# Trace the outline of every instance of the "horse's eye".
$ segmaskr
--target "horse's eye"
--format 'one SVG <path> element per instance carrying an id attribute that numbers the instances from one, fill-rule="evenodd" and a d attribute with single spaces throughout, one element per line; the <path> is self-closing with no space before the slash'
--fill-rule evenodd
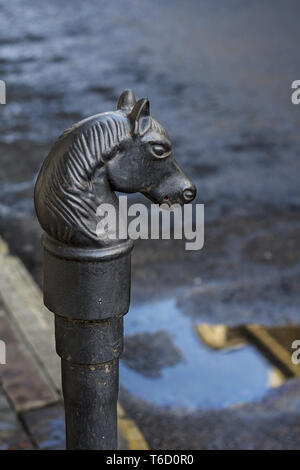
<path id="1" fill-rule="evenodd" d="M 161 158 L 166 156 L 170 153 L 170 149 L 163 145 L 158 144 L 154 144 L 153 146 L 152 144 L 152 150 L 157 157 Z"/>

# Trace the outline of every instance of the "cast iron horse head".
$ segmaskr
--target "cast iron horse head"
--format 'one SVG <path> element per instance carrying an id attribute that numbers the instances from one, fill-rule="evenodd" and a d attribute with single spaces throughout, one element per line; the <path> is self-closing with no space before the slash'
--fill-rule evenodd
<path id="1" fill-rule="evenodd" d="M 192 201 L 196 193 L 195 186 L 179 167 L 173 156 L 171 143 L 163 126 L 150 115 L 149 99 L 136 100 L 132 91 L 126 89 L 120 97 L 117 111 L 103 113 L 85 119 L 74 125 L 61 135 L 46 158 L 39 174 L 35 189 L 35 207 L 40 224 L 47 233 L 55 239 L 68 244 L 79 246 L 104 246 L 108 244 L 97 237 L 96 228 L 98 222 L 96 214 L 97 208 L 101 203 L 112 203 L 118 209 L 118 199 L 114 191 L 129 193 L 140 192 L 155 203 L 182 204 Z"/>

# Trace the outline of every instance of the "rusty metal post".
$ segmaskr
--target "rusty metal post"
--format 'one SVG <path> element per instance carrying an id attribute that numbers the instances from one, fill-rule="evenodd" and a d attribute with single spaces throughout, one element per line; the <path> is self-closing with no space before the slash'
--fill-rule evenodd
<path id="1" fill-rule="evenodd" d="M 44 277 L 43 281 L 44 303 L 55 315 L 55 327 L 56 349 L 62 363 L 62 381 L 66 419 L 67 449 L 117 449 L 118 360 L 123 348 L 123 317 L 128 311 L 130 299 L 131 259 L 132 241 L 117 236 L 111 237 L 107 231 L 98 228 L 100 217 L 97 209 L 103 204 L 109 204 L 118 211 L 118 200 L 114 191 L 140 192 L 155 202 L 168 204 L 189 202 L 195 197 L 196 191 L 195 187 L 182 171 L 174 159 L 170 140 L 163 126 L 151 116 L 147 98 L 136 102 L 133 92 L 126 90 L 119 99 L 118 110 L 93 116 L 78 123 L 64 133 L 56 142 L 41 168 L 35 188 L 35 206 L 39 221 L 45 232 L 42 238 L 44 250 Z"/>

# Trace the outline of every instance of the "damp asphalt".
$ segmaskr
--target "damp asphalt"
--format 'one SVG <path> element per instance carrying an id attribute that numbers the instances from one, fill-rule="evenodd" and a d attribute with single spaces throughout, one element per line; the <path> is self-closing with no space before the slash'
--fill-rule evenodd
<path id="1" fill-rule="evenodd" d="M 53 1 L 43 5 L 33 0 L 13 0 L 0 6 L 0 78 L 7 83 L 7 104 L 0 107 L 0 233 L 8 242 L 13 253 L 20 257 L 40 286 L 42 278 L 41 232 L 35 217 L 32 197 L 35 178 L 41 164 L 56 137 L 73 123 L 87 116 L 115 108 L 118 97 L 125 87 L 133 89 L 137 97 L 150 97 L 151 113 L 164 124 L 171 138 L 177 160 L 197 186 L 197 203 L 205 203 L 205 243 L 201 251 L 186 251 L 182 240 L 140 240 L 136 242 L 132 260 L 132 293 L 131 308 L 125 319 L 126 344 L 120 371 L 121 405 L 138 423 L 151 448 L 300 448 L 299 378 L 275 381 L 274 362 L 252 342 L 242 341 L 217 348 L 208 341 L 205 325 L 235 328 L 254 323 L 267 327 L 293 327 L 298 335 L 300 294 L 300 189 L 299 137 L 300 107 L 291 103 L 291 82 L 299 78 L 299 2 L 272 0 L 247 2 L 243 0 L 209 1 L 150 0 L 66 2 Z M 132 200 L 142 202 L 144 196 L 134 196 Z"/>

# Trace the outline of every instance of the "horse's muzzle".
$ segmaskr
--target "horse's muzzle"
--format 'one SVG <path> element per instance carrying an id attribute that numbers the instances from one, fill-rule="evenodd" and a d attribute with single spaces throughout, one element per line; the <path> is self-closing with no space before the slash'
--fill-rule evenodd
<path id="1" fill-rule="evenodd" d="M 147 192 L 141 193 L 156 204 L 166 204 L 171 207 L 174 204 L 179 204 L 181 205 L 189 203 L 193 201 L 196 195 L 196 188 L 194 184 L 189 179 L 189 183 L 182 186 L 176 184 L 176 180 L 168 181 L 168 184 L 160 187 L 159 190 L 157 189 Z"/>

